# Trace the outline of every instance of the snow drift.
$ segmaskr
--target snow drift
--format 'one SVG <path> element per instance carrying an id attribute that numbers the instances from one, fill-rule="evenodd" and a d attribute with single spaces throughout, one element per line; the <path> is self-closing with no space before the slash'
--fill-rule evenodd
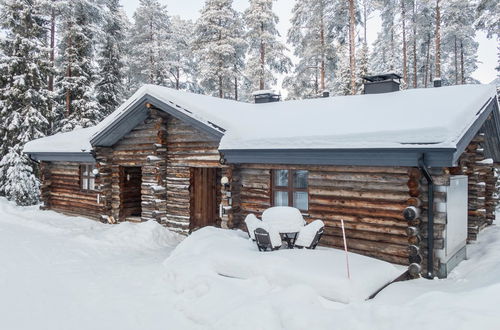
<path id="1" fill-rule="evenodd" d="M 194 274 L 215 272 L 220 275 L 242 279 L 262 277 L 274 285 L 285 286 L 306 285 L 314 289 L 317 294 L 334 301 L 345 303 L 367 299 L 373 293 L 402 274 L 404 270 L 386 262 L 352 253 L 348 253 L 351 272 L 351 279 L 347 279 L 346 270 L 345 253 L 341 250 L 326 248 L 319 248 L 315 250 L 301 249 L 285 249 L 269 252 L 259 252 L 255 243 L 248 239 L 248 235 L 241 231 L 228 230 L 211 227 L 205 227 L 195 232 L 187 238 L 176 248 L 165 262 L 165 266 L 178 277 L 185 277 Z"/>

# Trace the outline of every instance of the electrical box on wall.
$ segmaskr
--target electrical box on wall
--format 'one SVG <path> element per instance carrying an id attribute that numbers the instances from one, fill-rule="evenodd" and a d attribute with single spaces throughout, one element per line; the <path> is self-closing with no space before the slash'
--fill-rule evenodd
<path id="1" fill-rule="evenodd" d="M 444 248 L 439 251 L 437 255 L 441 262 L 438 277 L 446 277 L 449 273 L 458 263 L 466 258 L 466 246 L 468 227 L 468 177 L 464 175 L 450 176 L 450 186 L 441 186 L 439 190 L 446 193 L 446 203 L 438 205 L 439 211 L 446 213 L 446 227 L 444 231 Z"/>

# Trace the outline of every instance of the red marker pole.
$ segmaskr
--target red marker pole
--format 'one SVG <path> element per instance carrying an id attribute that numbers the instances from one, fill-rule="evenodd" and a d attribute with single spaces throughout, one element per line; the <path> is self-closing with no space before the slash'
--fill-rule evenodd
<path id="1" fill-rule="evenodd" d="M 347 247 L 345 231 L 344 223 L 343 219 L 341 219 L 341 223 L 343 238 L 345 254 L 346 254 L 346 258 L 347 274 L 349 280 L 350 278 L 350 274 L 349 263 Z"/>

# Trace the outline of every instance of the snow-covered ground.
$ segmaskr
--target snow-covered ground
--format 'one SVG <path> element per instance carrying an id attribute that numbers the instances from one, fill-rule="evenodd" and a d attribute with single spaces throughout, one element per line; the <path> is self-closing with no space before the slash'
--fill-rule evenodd
<path id="1" fill-rule="evenodd" d="M 181 238 L 153 222 L 139 224 L 125 223 L 113 226 L 81 218 L 68 217 L 47 211 L 39 211 L 36 207 L 20 208 L 0 198 L 0 329 L 73 329 L 253 329 L 423 329 L 500 329 L 500 227 L 492 226 L 480 234 L 478 243 L 468 246 L 469 260 L 461 263 L 448 279 L 431 281 L 423 279 L 393 284 L 383 291 L 374 300 L 353 302 L 349 304 L 336 303 L 321 297 L 312 285 L 286 282 L 280 283 L 258 273 L 246 279 L 235 279 L 221 276 L 203 260 L 203 254 L 192 253 L 187 263 L 199 262 L 199 268 L 192 269 L 190 274 L 183 273 L 175 258 L 186 252 L 186 243 L 180 244 L 180 249 L 172 253 Z M 366 271 L 365 277 L 370 278 L 370 272 Z"/>

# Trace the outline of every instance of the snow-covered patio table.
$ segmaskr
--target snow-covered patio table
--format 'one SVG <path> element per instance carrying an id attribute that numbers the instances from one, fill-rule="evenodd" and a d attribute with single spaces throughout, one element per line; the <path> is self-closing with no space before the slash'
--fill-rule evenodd
<path id="1" fill-rule="evenodd" d="M 287 242 L 289 248 L 293 248 L 294 243 L 301 228 L 303 228 L 306 223 L 298 209 L 292 207 L 282 206 L 278 206 L 276 207 L 272 207 L 265 210 L 262 215 L 262 221 L 268 225 L 281 234 L 283 240 Z"/>
<path id="2" fill-rule="evenodd" d="M 166 267 L 173 278 L 181 278 L 198 277 L 208 272 L 239 279 L 264 278 L 273 285 L 286 286 L 306 285 L 312 287 L 317 293 L 326 298 L 335 301 L 345 303 L 367 299 L 381 288 L 401 275 L 406 270 L 383 261 L 352 253 L 349 253 L 351 279 L 347 278 L 344 251 L 330 248 L 319 248 L 315 250 L 301 249 L 285 249 L 274 251 L 270 253 L 260 253 L 254 243 L 249 240 L 246 232 L 209 227 L 205 227 L 193 233 L 182 242 L 165 262 Z"/>

